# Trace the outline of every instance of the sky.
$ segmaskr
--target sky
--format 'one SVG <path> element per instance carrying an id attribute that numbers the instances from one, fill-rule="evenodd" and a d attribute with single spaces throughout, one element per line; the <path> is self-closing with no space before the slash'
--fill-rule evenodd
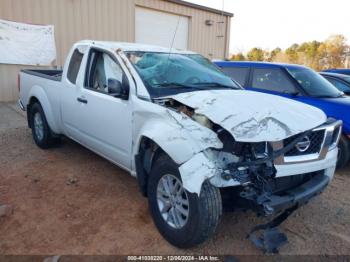
<path id="1" fill-rule="evenodd" d="M 230 52 L 233 53 L 241 52 L 245 53 L 253 47 L 258 47 L 271 50 L 277 47 L 284 49 L 295 43 L 300 43 L 314 40 L 323 41 L 333 34 L 343 34 L 347 39 L 350 44 L 350 0 L 250 0 L 224 0 L 224 10 L 235 14 L 231 23 L 231 31 Z M 223 0 L 188 0 L 186 1 L 222 10 L 223 4 Z"/>

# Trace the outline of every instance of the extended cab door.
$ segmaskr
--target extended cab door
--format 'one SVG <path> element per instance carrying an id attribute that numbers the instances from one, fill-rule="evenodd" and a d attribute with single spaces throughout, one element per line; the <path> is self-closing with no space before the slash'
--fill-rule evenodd
<path id="1" fill-rule="evenodd" d="M 108 90 L 108 81 L 111 80 L 119 83 L 124 86 L 128 86 L 129 81 L 123 67 L 115 54 L 99 49 L 91 48 L 86 58 L 84 74 L 80 81 L 77 82 L 77 87 L 78 93 L 75 98 L 74 114 L 79 115 L 75 120 L 75 125 L 79 131 L 75 139 L 115 163 L 129 170 L 131 165 L 132 131 L 132 108 L 128 97 L 123 98 L 117 98 Z"/>
<path id="2" fill-rule="evenodd" d="M 80 83 L 84 73 L 84 62 L 87 56 L 88 46 L 81 45 L 76 47 L 72 50 L 66 65 L 65 66 L 65 70 L 62 78 L 63 80 L 61 95 L 61 112 L 62 122 L 65 134 L 70 137 L 80 142 L 80 135 L 79 126 L 80 112 L 77 107 L 81 106 L 77 103 L 77 99 L 80 95 Z"/>

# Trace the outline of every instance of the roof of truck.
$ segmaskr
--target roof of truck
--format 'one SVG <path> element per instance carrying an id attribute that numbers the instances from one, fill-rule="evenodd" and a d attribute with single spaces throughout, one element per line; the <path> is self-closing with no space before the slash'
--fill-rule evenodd
<path id="1" fill-rule="evenodd" d="M 98 47 L 110 49 L 114 50 L 118 50 L 119 49 L 126 52 L 130 51 L 151 52 L 169 53 L 171 50 L 171 53 L 188 54 L 196 54 L 193 52 L 185 50 L 181 50 L 173 48 L 173 49 L 168 48 L 154 45 L 140 44 L 136 43 L 120 42 L 98 41 L 90 40 L 84 40 L 77 43 L 75 44 L 86 44 Z"/>

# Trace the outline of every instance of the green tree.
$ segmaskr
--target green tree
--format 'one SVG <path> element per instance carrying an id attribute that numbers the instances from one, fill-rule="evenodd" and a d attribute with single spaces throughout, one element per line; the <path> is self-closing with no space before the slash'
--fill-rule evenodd
<path id="1" fill-rule="evenodd" d="M 317 70 L 319 70 L 319 60 L 320 60 L 319 56 L 318 49 L 321 44 L 321 43 L 317 41 L 314 41 L 310 42 L 305 42 L 300 45 L 297 51 L 298 51 L 298 62 L 303 64 L 309 67 L 311 67 Z"/>
<path id="2" fill-rule="evenodd" d="M 274 49 L 269 53 L 268 54 L 268 59 L 266 59 L 270 62 L 274 61 L 276 59 L 277 55 L 281 53 L 282 51 L 282 49 L 278 47 Z"/>
<path id="3" fill-rule="evenodd" d="M 246 57 L 240 52 L 236 54 L 233 54 L 230 59 L 230 60 L 235 61 L 245 61 L 246 59 Z"/>
<path id="4" fill-rule="evenodd" d="M 346 59 L 346 52 L 348 48 L 347 44 L 346 43 L 346 38 L 342 35 L 332 35 L 324 42 L 319 46 L 317 50 L 319 54 L 321 62 L 321 67 L 326 68 L 336 68 L 343 67 Z"/>
<path id="5" fill-rule="evenodd" d="M 285 52 L 287 56 L 290 63 L 298 63 L 299 57 L 298 53 L 299 45 L 297 44 L 293 44 L 293 45 L 288 48 L 287 48 Z"/>
<path id="6" fill-rule="evenodd" d="M 249 61 L 264 61 L 265 59 L 265 52 L 260 48 L 253 48 L 247 53 L 247 57 Z"/>
<path id="7" fill-rule="evenodd" d="M 347 67 L 350 62 L 350 47 L 347 43 L 346 38 L 342 35 L 332 35 L 323 42 L 315 41 L 305 42 L 300 44 L 294 44 L 285 50 L 278 47 L 269 52 L 257 47 L 251 49 L 245 56 L 240 52 L 232 56 L 231 60 L 241 61 L 245 60 L 254 61 L 264 61 L 303 64 L 316 70 L 320 70 L 326 68 L 332 68 Z"/>

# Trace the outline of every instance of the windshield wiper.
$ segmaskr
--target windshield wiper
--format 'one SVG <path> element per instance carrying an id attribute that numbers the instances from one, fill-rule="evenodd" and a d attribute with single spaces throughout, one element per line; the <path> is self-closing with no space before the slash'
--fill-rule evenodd
<path id="1" fill-rule="evenodd" d="M 174 88 L 189 89 L 204 90 L 208 90 L 208 88 L 213 87 L 225 88 L 234 89 L 240 89 L 240 88 L 232 86 L 224 85 L 219 83 L 211 82 L 196 83 L 190 84 L 184 84 L 172 82 L 164 82 L 166 83 L 161 83 L 153 85 L 156 87 L 165 87 Z"/>
<path id="2" fill-rule="evenodd" d="M 345 93 L 344 92 L 340 93 L 337 97 L 336 95 L 336 98 L 345 97 Z"/>
<path id="3" fill-rule="evenodd" d="M 292 96 L 297 96 L 301 93 L 298 91 L 283 91 L 283 95 L 284 94 Z"/>
<path id="4" fill-rule="evenodd" d="M 183 84 L 179 83 L 171 82 L 166 82 L 162 83 L 156 84 L 153 86 L 158 87 L 169 87 L 180 88 L 178 87 L 183 88 L 190 88 L 190 86 L 188 85 Z"/>
<path id="5" fill-rule="evenodd" d="M 313 96 L 316 98 L 339 98 L 344 97 L 344 94 L 340 94 L 336 96 L 327 95 L 323 95 Z"/>
<path id="6" fill-rule="evenodd" d="M 207 90 L 207 88 L 202 87 L 188 84 L 174 83 L 166 82 L 168 83 L 160 83 L 153 86 L 158 87 L 166 87 L 180 89 L 188 89 L 203 90 Z"/>
<path id="7" fill-rule="evenodd" d="M 219 87 L 233 89 L 240 89 L 240 88 L 233 86 L 226 85 L 215 82 L 202 82 L 198 83 L 195 83 L 191 85 L 198 86 L 215 87 Z"/>

